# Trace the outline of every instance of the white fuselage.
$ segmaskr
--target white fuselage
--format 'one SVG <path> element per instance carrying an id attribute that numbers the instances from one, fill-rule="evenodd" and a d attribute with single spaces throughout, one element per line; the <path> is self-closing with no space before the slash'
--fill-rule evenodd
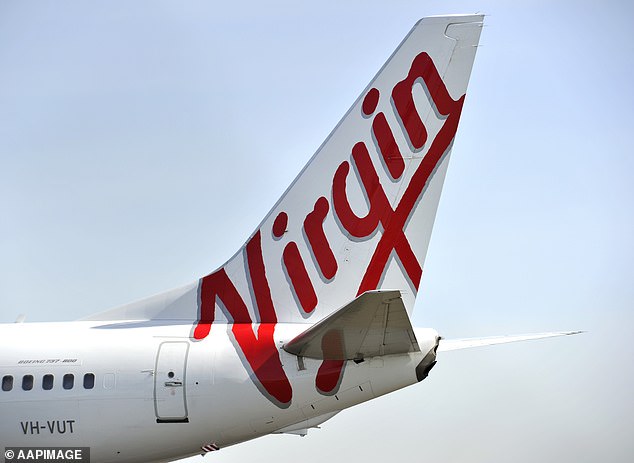
<path id="1" fill-rule="evenodd" d="M 284 351 L 281 346 L 306 328 L 306 324 L 278 324 L 275 333 L 283 366 L 292 386 L 293 398 L 290 407 L 281 408 L 265 398 L 247 372 L 232 343 L 229 325 L 214 324 L 208 337 L 201 341 L 191 341 L 191 324 L 175 324 L 70 322 L 0 325 L 0 379 L 5 390 L 0 390 L 0 447 L 27 446 L 90 447 L 92 462 L 140 462 L 165 461 L 201 453 L 201 447 L 208 444 L 223 447 L 288 428 L 309 427 L 326 419 L 340 410 L 417 382 L 415 369 L 427 352 L 436 347 L 437 335 L 433 330 L 415 330 L 421 352 L 368 359 L 360 363 L 347 361 L 341 383 L 333 395 L 323 395 L 315 388 L 315 377 L 321 361 L 304 358 L 302 370 L 297 357 Z"/>

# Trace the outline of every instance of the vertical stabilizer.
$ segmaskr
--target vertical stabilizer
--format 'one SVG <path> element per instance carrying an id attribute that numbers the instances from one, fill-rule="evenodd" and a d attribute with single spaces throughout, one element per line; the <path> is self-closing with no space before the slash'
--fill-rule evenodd
<path id="1" fill-rule="evenodd" d="M 352 106 L 243 247 L 223 266 L 189 286 L 92 317 L 96 319 L 168 319 L 195 320 L 192 336 L 198 340 L 206 337 L 214 321 L 240 324 L 290 322 L 314 323 L 367 291 L 379 289 L 400 290 L 406 311 L 411 313 L 421 278 L 425 256 L 479 38 L 483 19 L 481 15 L 427 17 L 418 22 Z"/>
<path id="2" fill-rule="evenodd" d="M 232 311 L 224 302 L 223 312 L 232 320 L 245 319 L 264 321 L 313 321 L 321 318 L 366 291 L 378 289 L 400 289 L 408 313 L 412 311 L 452 145 L 461 112 L 483 20 L 481 15 L 424 18 L 419 21 L 350 109 L 261 224 L 244 248 L 220 269 L 200 281 L 201 319 L 212 319 L 216 301 L 243 299 Z"/>
<path id="3" fill-rule="evenodd" d="M 425 18 L 418 22 L 241 249 L 220 268 L 191 285 L 90 318 L 95 319 L 192 320 L 191 339 L 204 342 L 218 323 L 230 323 L 216 328 L 228 333 L 240 360 L 261 393 L 278 407 L 289 408 L 293 397 L 292 386 L 284 368 L 275 336 L 277 323 L 315 323 L 343 307 L 347 317 L 367 316 L 368 310 L 353 310 L 357 303 L 348 304 L 367 291 L 393 290 L 403 298 L 400 312 L 381 311 L 388 317 L 411 313 L 422 275 L 423 266 L 451 149 L 459 121 L 482 24 L 482 15 Z M 348 355 L 324 356 L 315 378 L 315 389 L 325 396 L 337 393 Z M 335 339 L 317 334 L 309 345 L 321 342 L 323 349 L 332 350 Z M 361 350 L 369 355 L 375 352 L 370 344 Z M 409 337 L 407 328 L 398 331 Z"/>

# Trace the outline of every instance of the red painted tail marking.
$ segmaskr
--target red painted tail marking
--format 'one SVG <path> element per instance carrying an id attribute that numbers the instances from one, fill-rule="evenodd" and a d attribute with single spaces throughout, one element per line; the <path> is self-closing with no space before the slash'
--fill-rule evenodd
<path id="1" fill-rule="evenodd" d="M 313 211 L 309 213 L 304 221 L 304 230 L 309 243 L 320 270 L 324 278 L 328 280 L 333 279 L 338 269 L 337 261 L 325 235 L 323 224 L 329 210 L 329 205 L 326 197 L 320 197 L 315 204 Z"/>
<path id="2" fill-rule="evenodd" d="M 465 96 L 453 101 L 429 54 L 422 52 L 413 60 L 408 76 L 393 87 L 391 98 L 414 151 L 421 151 L 428 139 L 428 132 L 415 106 L 412 93 L 413 86 L 422 78 L 438 114 L 445 116 L 445 121 L 413 175 L 398 204 L 393 207 L 386 194 L 365 143 L 357 142 L 352 149 L 351 162 L 345 160 L 338 166 L 332 181 L 333 210 L 342 226 L 351 237 L 364 240 L 381 233 L 377 246 L 361 279 L 357 295 L 378 287 L 392 253 L 398 258 L 414 288 L 418 288 L 422 274 L 422 268 L 404 232 L 405 226 L 431 178 L 455 136 Z M 200 280 L 200 314 L 192 335 L 199 340 L 207 337 L 214 321 L 216 302 L 223 308 L 231 324 L 235 347 L 263 394 L 279 407 L 289 407 L 292 397 L 292 388 L 282 366 L 274 335 L 277 318 L 263 260 L 260 230 L 246 244 L 247 278 L 254 295 L 256 316 L 259 320 L 256 337 L 253 323 L 246 304 L 223 268 Z M 322 226 L 329 210 L 328 200 L 321 196 L 303 222 L 307 240 L 321 274 L 328 280 L 336 277 L 338 265 Z M 291 241 L 284 247 L 282 260 L 302 310 L 310 315 L 318 303 L 317 296 L 296 242 Z M 384 113 L 378 113 L 372 122 L 372 130 L 390 175 L 396 180 L 403 175 L 405 164 Z M 345 361 L 324 360 L 316 375 L 316 389 L 323 394 L 334 394 L 341 383 Z M 368 213 L 362 218 L 355 214 L 347 196 L 346 184 L 352 163 L 357 172 L 368 201 Z M 379 90 L 371 88 L 361 105 L 364 116 L 368 118 L 375 112 L 380 98 Z M 280 239 L 286 231 L 288 216 L 282 211 L 273 223 L 273 238 Z M 324 340 L 324 351 L 339 348 L 341 340 L 328 336 Z"/>
<path id="3" fill-rule="evenodd" d="M 342 163 L 336 173 L 333 182 L 333 205 L 339 219 L 344 228 L 354 237 L 363 238 L 369 237 L 377 231 L 380 223 L 384 230 L 381 240 L 382 243 L 387 233 L 391 230 L 387 243 L 391 244 L 391 249 L 384 245 L 387 255 L 379 254 L 377 258 L 373 257 L 375 264 L 371 263 L 365 273 L 358 291 L 357 295 L 361 294 L 366 291 L 376 289 L 387 262 L 390 253 L 393 249 L 401 260 L 410 279 L 417 288 L 422 274 L 422 270 L 403 232 L 404 221 L 400 228 L 392 226 L 394 211 L 380 183 L 379 178 L 373 165 L 367 148 L 364 143 L 360 142 L 353 147 L 352 156 L 370 204 L 370 209 L 367 215 L 361 219 L 352 210 L 346 194 L 346 179 L 349 168 L 348 162 Z"/>
<path id="4" fill-rule="evenodd" d="M 299 251 L 297 244 L 294 242 L 289 242 L 286 246 L 283 252 L 283 259 L 286 270 L 291 282 L 292 289 L 305 313 L 311 313 L 317 305 L 317 296 Z"/>
<path id="5" fill-rule="evenodd" d="M 257 338 L 253 330 L 253 322 L 244 301 L 223 268 L 203 278 L 200 284 L 200 320 L 194 330 L 193 337 L 198 340 L 205 338 L 209 334 L 211 325 L 214 321 L 216 301 L 217 299 L 227 312 L 227 316 L 232 322 L 232 333 L 237 343 L 236 350 L 241 352 L 262 391 L 281 407 L 289 407 L 292 397 L 292 387 L 283 369 L 274 339 L 274 331 L 277 320 L 266 277 L 261 248 L 261 238 L 259 230 L 250 240 L 246 248 L 249 273 L 261 321 L 257 326 Z"/>

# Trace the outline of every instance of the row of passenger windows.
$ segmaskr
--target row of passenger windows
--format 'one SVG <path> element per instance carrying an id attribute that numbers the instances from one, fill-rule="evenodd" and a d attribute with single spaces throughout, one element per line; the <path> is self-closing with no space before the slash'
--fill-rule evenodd
<path id="1" fill-rule="evenodd" d="M 56 379 L 53 374 L 46 374 L 42 376 L 42 381 L 41 385 L 43 390 L 52 390 Z M 63 389 L 68 390 L 73 389 L 75 382 L 75 375 L 70 373 L 64 375 L 62 378 L 62 385 Z M 30 374 L 22 376 L 22 390 L 29 391 L 33 389 L 35 381 L 33 375 Z M 2 391 L 8 392 L 12 390 L 14 386 L 14 377 L 11 375 L 5 375 L 2 379 Z M 83 389 L 93 389 L 95 384 L 95 375 L 92 373 L 86 373 L 83 377 Z"/>

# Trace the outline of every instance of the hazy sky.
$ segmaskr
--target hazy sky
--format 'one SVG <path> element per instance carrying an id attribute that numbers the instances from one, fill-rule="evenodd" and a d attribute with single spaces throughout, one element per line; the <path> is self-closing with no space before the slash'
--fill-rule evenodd
<path id="1" fill-rule="evenodd" d="M 418 18 L 436 13 L 488 13 L 475 64 L 426 263 L 414 323 L 434 327 L 447 338 L 575 329 L 590 330 L 581 336 L 443 354 L 427 381 L 346 411 L 304 437 L 275 435 L 224 450 L 198 461 L 231 462 L 260 461 L 292 462 L 407 461 L 478 462 L 630 462 L 634 456 L 634 335 L 634 141 L 634 46 L 631 2 L 373 1 L 270 2 L 151 1 L 0 1 L 0 322 L 11 322 L 23 312 L 29 321 L 71 320 L 192 281 L 222 263 L 241 245 Z"/>

